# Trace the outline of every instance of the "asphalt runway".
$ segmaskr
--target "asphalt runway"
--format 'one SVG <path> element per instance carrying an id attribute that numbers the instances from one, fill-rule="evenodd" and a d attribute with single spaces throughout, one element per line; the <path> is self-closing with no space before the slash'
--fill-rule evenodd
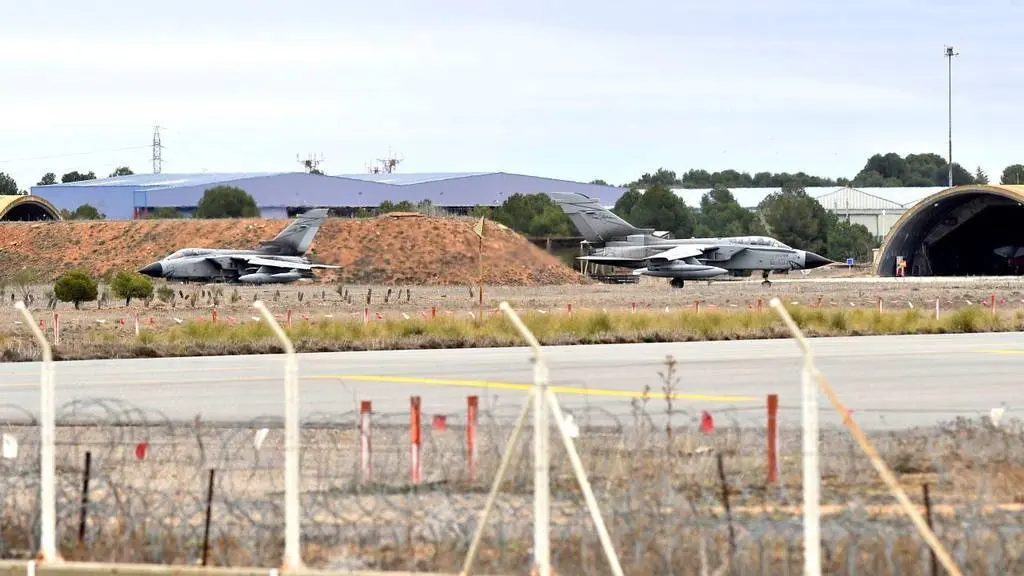
<path id="1" fill-rule="evenodd" d="M 1006 419 L 1024 416 L 1024 333 L 824 338 L 811 340 L 818 366 L 864 428 L 899 428 L 933 424 L 960 416 L 977 417 L 1003 405 Z M 664 413 L 660 375 L 666 354 L 676 357 L 679 380 L 674 407 L 697 419 L 701 410 L 753 424 L 764 423 L 765 394 L 776 393 L 780 396 L 782 424 L 799 425 L 801 354 L 794 339 L 774 340 L 547 347 L 551 384 L 564 388 L 558 391 L 564 409 L 591 406 L 590 415 L 605 414 L 608 421 L 631 422 L 631 398 L 641 394 L 645 385 L 651 387 L 650 413 Z M 299 355 L 302 415 L 355 413 L 360 400 L 372 400 L 374 412 L 407 415 L 410 395 L 421 395 L 423 414 L 463 415 L 468 394 L 479 394 L 482 408 L 513 419 L 532 380 L 531 350 L 518 348 L 325 353 Z M 284 356 L 276 355 L 57 362 L 57 406 L 76 400 L 115 398 L 173 419 L 242 422 L 283 416 Z M 11 363 L 0 366 L 0 422 L 18 413 L 17 407 L 37 415 L 40 363 Z M 823 393 L 820 401 L 823 426 L 840 422 Z"/>

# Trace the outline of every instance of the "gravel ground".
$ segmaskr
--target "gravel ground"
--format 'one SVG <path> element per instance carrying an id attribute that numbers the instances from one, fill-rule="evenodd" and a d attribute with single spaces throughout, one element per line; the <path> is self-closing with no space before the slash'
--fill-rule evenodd
<path id="1" fill-rule="evenodd" d="M 785 302 L 831 307 L 877 307 L 905 309 L 912 307 L 933 309 L 937 300 L 942 310 L 989 303 L 992 296 L 1000 309 L 1024 310 L 1024 279 L 1019 277 L 913 278 L 879 278 L 841 270 L 806 275 L 794 274 L 774 279 L 771 287 L 762 287 L 760 278 L 688 283 L 683 289 L 672 289 L 664 279 L 642 278 L 639 283 L 532 287 L 484 286 L 484 308 L 492 312 L 503 299 L 518 310 L 535 309 L 550 311 L 573 309 L 644 309 L 693 307 L 696 301 L 709 308 L 744 308 L 756 306 L 759 298 L 764 305 L 775 295 Z M 433 308 L 438 314 L 476 312 L 480 306 L 476 286 L 409 286 L 299 284 L 268 288 L 221 286 L 208 287 L 171 285 L 177 291 L 173 307 L 156 300 L 148 306 L 134 300 L 128 309 L 121 300 L 109 300 L 100 308 L 96 302 L 83 304 L 81 311 L 68 304 L 59 304 L 56 309 L 65 324 L 125 323 L 130 328 L 136 314 L 143 326 L 152 318 L 157 325 L 210 316 L 215 307 L 220 318 L 241 320 L 257 315 L 251 302 L 261 298 L 284 319 L 287 309 L 293 311 L 293 319 L 335 317 L 361 318 L 365 310 L 374 318 L 430 313 Z M 38 318 L 51 322 L 45 296 L 49 287 L 37 286 L 28 290 L 34 297 L 30 306 Z M 0 307 L 0 325 L 10 326 L 22 317 L 10 306 Z M 194 291 L 196 296 L 195 307 L 188 298 Z M 22 293 L 14 293 L 14 300 L 23 298 Z M 11 303 L 11 290 L 4 299 Z"/>

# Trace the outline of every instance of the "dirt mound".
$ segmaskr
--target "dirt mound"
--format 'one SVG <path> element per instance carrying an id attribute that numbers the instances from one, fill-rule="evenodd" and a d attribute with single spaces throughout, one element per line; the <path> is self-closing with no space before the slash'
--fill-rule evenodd
<path id="1" fill-rule="evenodd" d="M 69 268 L 82 268 L 100 276 L 123 269 L 135 269 L 184 247 L 254 248 L 260 240 L 270 239 L 288 224 L 288 220 L 238 219 L 208 220 L 186 219 L 76 222 L 0 223 L 0 279 L 9 281 L 23 269 L 35 274 L 34 281 L 52 281 Z M 472 229 L 477 220 L 466 218 L 384 218 L 364 219 L 330 218 L 323 224 L 307 255 L 316 261 L 344 266 L 344 270 L 317 270 L 319 278 L 357 283 L 446 284 L 475 284 L 478 274 L 478 238 Z M 585 283 L 589 281 L 550 254 L 498 223 L 487 221 L 483 246 L 484 282 L 493 285 L 545 285 Z"/>

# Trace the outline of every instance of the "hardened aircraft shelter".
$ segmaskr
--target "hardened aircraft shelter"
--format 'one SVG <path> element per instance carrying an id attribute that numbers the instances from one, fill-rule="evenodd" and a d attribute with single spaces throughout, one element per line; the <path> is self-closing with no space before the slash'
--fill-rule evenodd
<path id="1" fill-rule="evenodd" d="M 58 208 L 42 197 L 31 195 L 1 195 L 0 200 L 0 221 L 8 222 L 17 221 L 50 221 L 62 219 Z"/>
<path id="2" fill-rule="evenodd" d="M 1024 245 L 1024 185 L 964 185 L 941 190 L 924 198 L 906 211 L 893 225 L 882 244 L 876 272 L 881 276 L 895 276 L 899 257 L 906 261 L 905 276 L 964 276 L 1013 275 L 1021 273 L 1020 266 L 1011 261 L 1014 251 Z M 996 250 L 1009 253 L 1011 257 L 1000 254 Z"/>

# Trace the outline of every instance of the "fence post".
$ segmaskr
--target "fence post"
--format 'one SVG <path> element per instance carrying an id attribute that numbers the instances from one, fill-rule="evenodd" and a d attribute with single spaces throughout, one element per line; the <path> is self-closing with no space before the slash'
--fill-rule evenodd
<path id="1" fill-rule="evenodd" d="M 476 475 L 477 453 L 476 437 L 478 412 L 478 396 L 472 395 L 467 397 L 467 420 L 466 431 L 467 453 L 469 481 L 471 482 L 475 481 Z"/>
<path id="2" fill-rule="evenodd" d="M 818 459 L 818 406 L 817 389 L 812 378 L 813 360 L 811 349 L 777 297 L 769 301 L 793 333 L 804 355 L 804 362 L 801 374 L 802 389 L 803 469 L 802 479 L 803 489 L 804 574 L 808 576 L 821 574 L 820 501 L 820 469 Z M 881 308 L 881 298 L 879 298 L 879 311 Z"/>
<path id="3" fill-rule="evenodd" d="M 60 330 L 59 313 L 54 312 L 53 317 L 54 345 L 60 346 Z"/>
<path id="4" fill-rule="evenodd" d="M 577 480 L 582 490 L 592 519 L 597 529 L 600 541 L 613 574 L 617 576 L 622 576 L 623 572 L 581 461 L 572 441 L 557 398 L 548 385 L 548 369 L 539 342 L 506 302 L 502 302 L 498 307 L 506 314 L 533 349 L 535 366 L 533 391 L 536 395 L 534 410 L 550 410 L 570 460 Z M 550 508 L 548 477 L 549 460 L 547 418 L 540 421 L 544 428 L 535 428 L 535 434 L 544 438 L 534 446 L 543 450 L 542 454 L 535 454 L 535 491 L 538 476 L 545 482 L 538 492 L 543 496 L 542 506 L 535 504 L 542 514 L 535 517 L 535 538 L 539 535 L 549 538 L 549 512 Z M 539 558 L 544 562 L 538 568 L 541 575 L 546 576 L 550 574 L 550 541 L 538 542 L 534 541 L 534 551 L 541 550 L 547 555 Z M 536 526 L 540 516 L 546 523 L 537 531 Z"/>
<path id="5" fill-rule="evenodd" d="M 767 416 L 768 420 L 767 433 L 767 446 L 768 484 L 777 484 L 779 471 L 777 454 L 778 444 L 777 414 L 778 410 L 778 394 L 770 394 L 767 398 Z"/>
<path id="6" fill-rule="evenodd" d="M 14 305 L 22 316 L 40 345 L 42 356 L 40 395 L 40 414 L 41 434 L 40 457 L 40 479 L 41 537 L 39 554 L 37 558 L 40 562 L 55 562 L 61 560 L 56 549 L 55 472 L 55 413 L 54 398 L 55 394 L 54 371 L 51 347 L 22 300 Z"/>
<path id="7" fill-rule="evenodd" d="M 299 496 L 300 464 L 299 457 L 300 443 L 299 400 L 297 369 L 297 359 L 293 345 L 281 327 L 262 301 L 256 300 L 253 305 L 272 329 L 284 348 L 286 356 L 285 377 L 285 545 L 282 569 L 288 571 L 303 568 L 300 547 L 300 507 Z"/>
<path id="8" fill-rule="evenodd" d="M 360 407 L 360 429 L 361 447 L 360 451 L 361 473 L 363 481 L 367 482 L 372 480 L 371 453 L 371 414 L 372 408 L 371 401 L 362 401 Z"/>
<path id="9" fill-rule="evenodd" d="M 803 350 L 805 357 L 805 378 L 813 378 L 828 397 L 833 407 L 843 417 L 843 423 L 851 432 L 889 489 L 891 493 L 911 519 L 919 533 L 939 559 L 946 570 L 951 576 L 961 576 L 962 573 L 920 513 L 910 500 L 889 468 L 882 459 L 860 427 L 852 418 L 852 412 L 843 405 L 822 373 L 815 368 L 810 357 L 810 347 L 799 328 L 777 298 L 773 298 L 772 304 L 784 321 L 788 328 Z M 816 567 L 805 567 L 805 574 L 809 570 Z M 820 573 L 820 565 L 815 572 Z"/>
<path id="10" fill-rule="evenodd" d="M 421 480 L 421 474 L 422 470 L 421 461 L 421 400 L 419 396 L 412 396 L 410 399 L 410 424 L 411 478 L 413 484 L 419 484 Z"/>

